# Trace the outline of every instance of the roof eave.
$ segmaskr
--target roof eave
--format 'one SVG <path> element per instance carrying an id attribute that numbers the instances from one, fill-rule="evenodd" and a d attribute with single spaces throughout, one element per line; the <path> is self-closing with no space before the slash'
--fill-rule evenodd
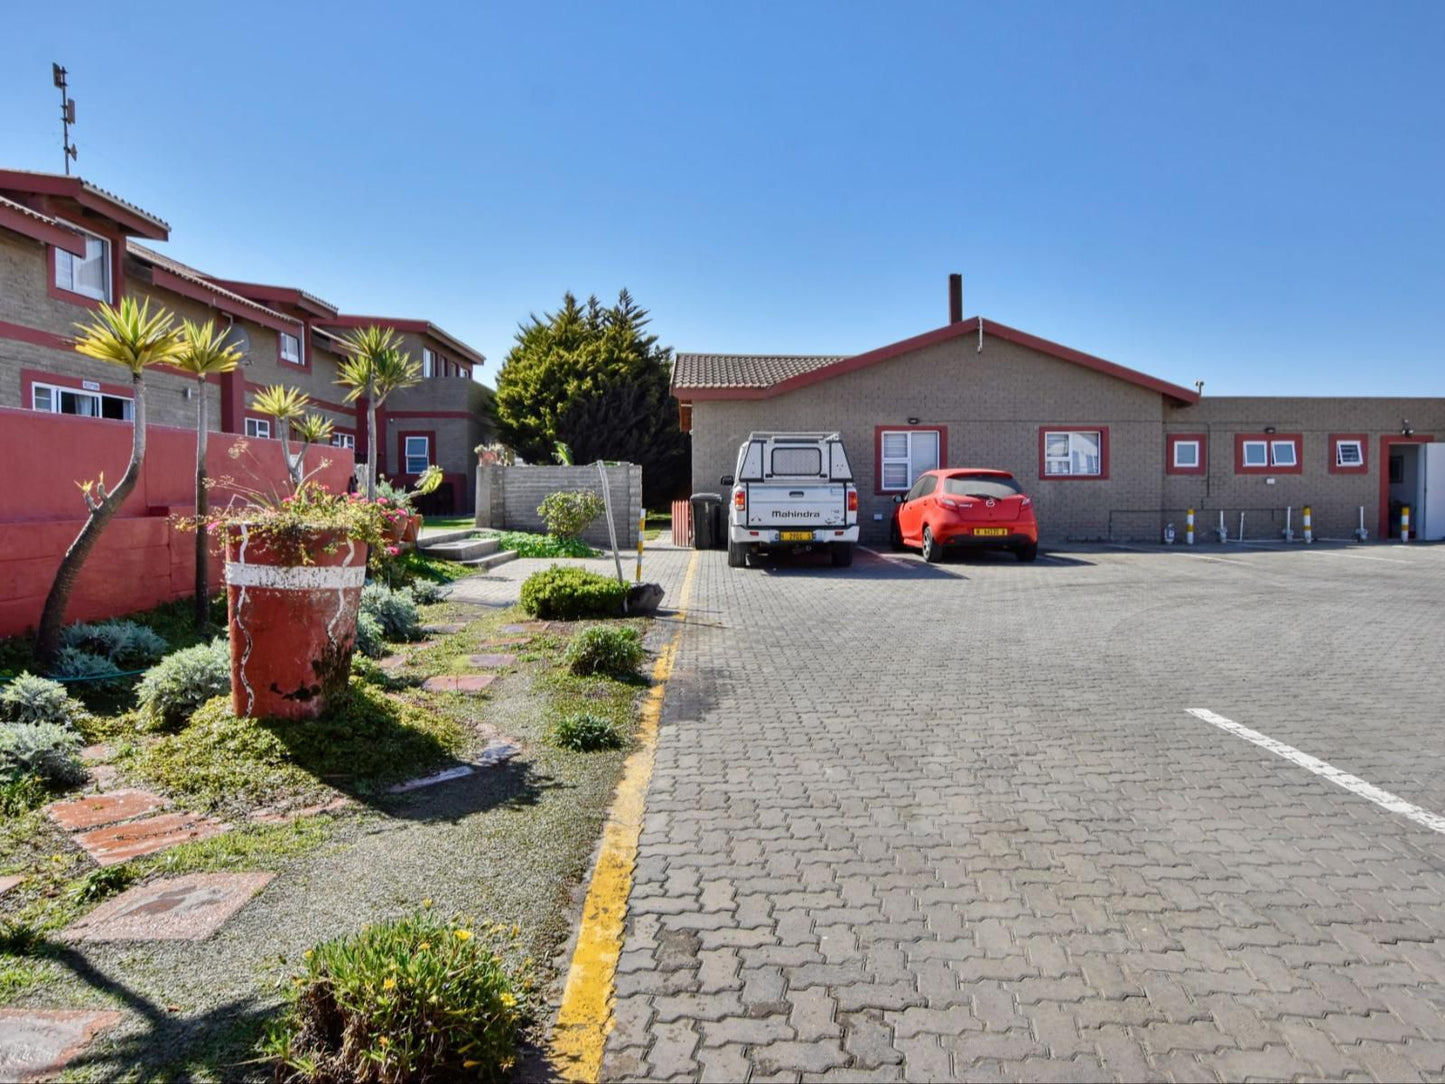
<path id="1" fill-rule="evenodd" d="M 35 212 L 9 205 L 6 201 L 0 201 L 0 226 L 44 244 L 49 244 L 77 256 L 83 257 L 86 252 L 86 240 L 83 235 L 61 223 Z"/>

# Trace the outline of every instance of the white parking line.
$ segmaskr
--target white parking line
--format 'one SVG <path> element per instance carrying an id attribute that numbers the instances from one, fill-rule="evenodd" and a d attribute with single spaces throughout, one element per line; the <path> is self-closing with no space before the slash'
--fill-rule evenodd
<path id="1" fill-rule="evenodd" d="M 1445 834 L 1445 818 L 1406 801 L 1395 795 L 1284 743 L 1278 741 L 1206 709 L 1191 708 L 1185 710 L 1193 716 L 1253 743 L 1337 784 L 1348 791 L 1436 832 Z"/>
<path id="2" fill-rule="evenodd" d="M 1312 555 L 1388 563 L 1403 565 L 1410 565 L 1411 561 L 1405 560 L 1368 556 L 1359 554 L 1352 554 L 1342 553 L 1325 550 L 1308 550 Z"/>
<path id="3" fill-rule="evenodd" d="M 1235 559 L 1188 552 L 1174 548 L 1159 547 L 1154 549 L 1124 544 L 1116 544 L 1116 548 L 1147 554 L 1154 554 L 1167 553 L 1187 558 L 1248 567 L 1256 567 L 1247 562 Z"/>

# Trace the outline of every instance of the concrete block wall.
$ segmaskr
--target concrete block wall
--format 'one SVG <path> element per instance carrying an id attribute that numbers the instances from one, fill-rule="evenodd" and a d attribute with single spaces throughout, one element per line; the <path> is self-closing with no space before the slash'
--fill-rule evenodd
<path id="1" fill-rule="evenodd" d="M 546 527 L 536 509 L 547 495 L 558 491 L 587 490 L 602 497 L 602 480 L 595 465 L 578 466 L 481 466 L 477 468 L 476 524 L 480 527 L 545 533 Z M 619 548 L 635 549 L 642 508 L 642 468 L 634 463 L 605 467 Z M 600 516 L 583 535 L 585 541 L 596 547 L 607 547 L 610 542 L 605 516 Z"/>

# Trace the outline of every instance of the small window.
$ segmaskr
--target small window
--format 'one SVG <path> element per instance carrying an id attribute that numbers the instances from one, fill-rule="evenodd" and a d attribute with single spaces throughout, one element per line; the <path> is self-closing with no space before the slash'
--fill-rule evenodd
<path id="1" fill-rule="evenodd" d="M 78 231 L 84 234 L 86 241 L 86 255 L 81 257 L 57 248 L 55 252 L 55 287 L 96 300 L 107 302 L 111 301 L 111 272 L 110 241 L 85 231 Z"/>
<path id="2" fill-rule="evenodd" d="M 1267 441 L 1259 440 L 1249 440 L 1242 443 L 1242 466 L 1249 468 L 1267 468 L 1269 464 L 1269 445 Z"/>
<path id="3" fill-rule="evenodd" d="M 939 430 L 913 430 L 891 431 L 884 430 L 880 437 L 880 473 L 881 489 L 887 491 L 907 491 L 911 482 L 926 471 L 937 469 L 940 465 L 941 434 Z"/>
<path id="4" fill-rule="evenodd" d="M 346 449 L 355 450 L 355 438 L 353 434 L 339 433 L 333 433 L 332 440 L 332 446 Z"/>
<path id="5" fill-rule="evenodd" d="M 1292 440 L 1277 440 L 1270 442 L 1270 457 L 1271 465 L 1279 467 L 1293 467 L 1297 465 L 1297 460 L 1295 444 Z"/>
<path id="6" fill-rule="evenodd" d="M 425 436 L 406 436 L 404 444 L 405 474 L 418 475 L 424 472 L 430 464 L 429 438 Z"/>
<path id="7" fill-rule="evenodd" d="M 422 353 L 422 378 L 430 378 L 434 376 L 435 366 L 435 356 L 430 349 L 423 348 Z"/>
<path id="8" fill-rule="evenodd" d="M 1336 466 L 1344 468 L 1358 468 L 1364 465 L 1362 442 L 1358 440 L 1339 440 L 1336 445 Z"/>
<path id="9" fill-rule="evenodd" d="M 116 420 L 131 420 L 133 416 L 133 404 L 131 398 L 49 385 L 35 384 L 32 388 L 32 408 L 37 411 L 88 417 L 98 417 Z"/>
<path id="10" fill-rule="evenodd" d="M 1173 443 L 1173 467 L 1190 469 L 1199 467 L 1200 453 L 1200 446 L 1198 441 L 1188 440 L 1183 440 Z"/>
<path id="11" fill-rule="evenodd" d="M 271 439 L 271 423 L 269 419 L 245 418 L 245 435 L 250 438 L 265 439 Z"/>
<path id="12" fill-rule="evenodd" d="M 283 361 L 298 365 L 303 364 L 301 349 L 301 341 L 299 337 L 285 332 L 280 332 L 280 357 Z"/>
<path id="13" fill-rule="evenodd" d="M 822 473 L 822 456 L 821 449 L 816 447 L 798 447 L 780 446 L 773 449 L 771 459 L 771 471 L 774 477 L 819 477 Z"/>
<path id="14" fill-rule="evenodd" d="M 1047 431 L 1044 435 L 1045 475 L 1057 476 L 1095 477 L 1102 475 L 1101 431 Z"/>

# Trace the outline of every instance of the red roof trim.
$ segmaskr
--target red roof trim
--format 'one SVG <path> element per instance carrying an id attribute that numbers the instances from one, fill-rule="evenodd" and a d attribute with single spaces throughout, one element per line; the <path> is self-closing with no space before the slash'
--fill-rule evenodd
<path id="1" fill-rule="evenodd" d="M 262 311 L 240 304 L 225 294 L 190 281 L 158 265 L 151 265 L 152 285 L 205 304 L 216 309 L 275 330 L 296 334 L 302 325 L 300 321 L 278 315 L 272 316 Z"/>
<path id="2" fill-rule="evenodd" d="M 29 192 L 66 198 L 114 222 L 127 233 L 156 240 L 168 240 L 169 228 L 166 223 L 144 211 L 87 183 L 81 178 L 0 169 L 0 189 Z"/>
<path id="3" fill-rule="evenodd" d="M 338 310 L 321 299 L 298 288 L 260 284 L 208 276 L 217 285 L 255 301 L 288 304 L 319 317 L 328 318 L 336 317 Z"/>
<path id="4" fill-rule="evenodd" d="M 766 388 L 673 388 L 673 394 L 681 401 L 713 399 L 760 399 L 773 397 L 925 348 L 978 332 L 981 323 L 984 333 L 1140 386 L 1185 404 L 1197 403 L 1200 397 L 1198 393 L 1117 364 L 980 317 L 974 317 L 957 324 L 948 325 L 788 379 Z"/>
<path id="5" fill-rule="evenodd" d="M 408 332 L 431 336 L 462 355 L 474 365 L 484 365 L 486 360 L 483 354 L 426 320 L 412 319 L 396 319 L 387 317 L 352 314 L 342 314 L 320 321 L 323 326 L 351 328 L 372 326 L 389 327 L 399 332 Z"/>
<path id="6" fill-rule="evenodd" d="M 10 205 L 0 198 L 0 226 L 42 243 L 51 245 L 81 257 L 85 256 L 86 244 L 84 236 L 75 231 L 36 212 Z"/>

